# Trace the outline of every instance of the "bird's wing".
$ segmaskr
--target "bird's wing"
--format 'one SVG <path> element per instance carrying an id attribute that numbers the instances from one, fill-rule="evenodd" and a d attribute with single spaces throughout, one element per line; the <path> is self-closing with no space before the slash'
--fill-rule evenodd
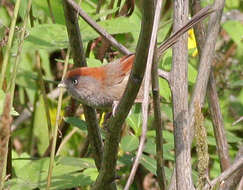
<path id="1" fill-rule="evenodd" d="M 119 85 L 130 72 L 134 61 L 135 55 L 133 54 L 131 55 L 125 56 L 120 59 L 114 61 L 104 66 L 104 70 L 106 74 L 106 75 L 104 78 L 103 83 L 107 86 L 114 86 Z"/>

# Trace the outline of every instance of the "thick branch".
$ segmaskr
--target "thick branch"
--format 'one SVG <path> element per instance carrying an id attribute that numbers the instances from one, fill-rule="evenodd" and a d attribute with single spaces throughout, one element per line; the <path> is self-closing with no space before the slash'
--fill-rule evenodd
<path id="1" fill-rule="evenodd" d="M 150 43 L 149 48 L 148 57 L 145 74 L 143 94 L 144 94 L 142 108 L 142 112 L 143 116 L 142 117 L 143 121 L 142 126 L 142 133 L 141 135 L 140 142 L 136 157 L 130 174 L 125 187 L 124 190 L 129 190 L 130 186 L 131 185 L 138 167 L 141 156 L 145 145 L 147 129 L 148 115 L 149 101 L 149 97 L 151 78 L 151 73 L 153 61 L 155 46 L 156 45 L 157 33 L 160 19 L 162 3 L 162 0 L 158 0 L 156 3 L 155 10 L 155 14 L 153 24 L 152 34 Z M 156 69 L 157 71 L 157 66 Z"/>
<path id="2" fill-rule="evenodd" d="M 191 173 L 191 161 L 190 144 L 189 137 L 190 133 L 188 125 L 189 124 L 188 117 L 188 94 L 187 63 L 188 56 L 187 47 L 187 34 L 185 34 L 178 39 L 178 43 L 175 44 L 173 48 L 173 58 L 170 82 L 171 86 L 173 101 L 173 117 L 174 133 L 176 165 L 176 183 L 177 189 L 183 190 L 194 189 Z M 188 0 L 174 0 L 174 31 L 176 31 L 187 22 L 188 14 Z"/>
<path id="3" fill-rule="evenodd" d="M 116 111 L 115 117 L 111 118 L 108 124 L 109 131 L 106 138 L 105 142 L 104 151 L 104 155 L 101 169 L 98 177 L 95 184 L 92 189 L 95 190 L 101 190 L 106 189 L 107 184 L 111 183 L 115 178 L 115 174 L 116 170 L 115 170 L 117 158 L 118 149 L 119 141 L 120 143 L 122 124 L 123 124 L 136 97 L 143 79 L 144 74 L 147 60 L 148 53 L 148 49 L 150 42 L 152 32 L 153 14 L 153 0 L 143 1 L 143 11 L 142 24 L 141 31 L 137 48 L 135 60 L 129 79 L 125 92 L 117 108 L 117 113 Z"/>
<path id="4" fill-rule="evenodd" d="M 64 10 L 65 15 L 68 34 L 74 62 L 76 67 L 79 66 L 86 66 L 86 63 L 83 49 L 80 31 L 78 23 L 77 15 L 76 13 L 66 0 L 63 0 Z M 95 152 L 94 157 L 97 168 L 100 168 L 102 159 L 103 147 L 103 146 L 99 130 L 99 128 L 95 110 L 87 106 L 83 105 L 85 117 L 88 127 L 88 132 L 89 142 L 90 142 L 94 152 Z"/>

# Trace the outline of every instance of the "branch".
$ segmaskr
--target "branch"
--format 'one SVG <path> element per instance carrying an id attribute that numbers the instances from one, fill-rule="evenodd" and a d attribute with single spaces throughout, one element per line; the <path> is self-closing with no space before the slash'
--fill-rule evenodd
<path id="1" fill-rule="evenodd" d="M 86 66 L 86 62 L 84 54 L 83 48 L 80 31 L 78 23 L 77 14 L 69 4 L 67 0 L 63 0 L 64 11 L 69 39 L 70 44 L 73 56 L 73 59 L 76 67 L 79 66 Z M 95 152 L 94 157 L 97 168 L 99 169 L 101 165 L 103 149 L 103 146 L 100 133 L 99 130 L 98 122 L 96 116 L 96 112 L 93 108 L 83 105 L 85 117 L 88 127 L 88 135 L 89 141 L 92 147 L 94 152 Z"/>
<path id="2" fill-rule="evenodd" d="M 191 132 L 190 137 L 190 141 L 192 142 L 194 134 L 193 124 L 194 122 L 194 108 L 195 102 L 199 102 L 201 108 L 203 105 L 206 93 L 211 67 L 214 54 L 215 50 L 214 52 L 216 42 L 220 27 L 220 22 L 222 13 L 224 6 L 224 0 L 215 0 L 214 5 L 215 12 L 210 16 L 208 27 L 207 35 L 201 55 L 200 60 L 199 68 L 196 82 L 189 107 L 189 119 L 190 117 L 189 127 Z"/>
<path id="3" fill-rule="evenodd" d="M 238 168 L 240 169 L 238 170 L 227 179 L 225 180 L 225 184 L 223 188 L 221 189 L 223 190 L 236 189 L 237 186 L 239 182 L 240 182 L 243 175 L 243 167 L 240 167 L 242 168 Z M 243 157 L 243 144 L 241 144 L 241 147 L 240 147 L 236 157 L 234 161 L 235 164 L 239 159 Z"/>
<path id="4" fill-rule="evenodd" d="M 0 164 L 0 189 L 3 190 L 5 180 L 7 163 L 8 151 L 8 146 L 10 138 L 11 132 L 11 128 L 10 130 L 12 119 L 12 118 L 10 114 L 11 108 L 11 97 L 10 93 L 7 93 L 5 97 L 4 105 L 2 114 L 0 118 Z"/>
<path id="5" fill-rule="evenodd" d="M 152 91 L 153 97 L 154 117 L 154 124 L 153 122 L 154 127 L 156 130 L 156 150 L 157 170 L 157 180 L 159 184 L 161 190 L 165 190 L 166 188 L 166 180 L 164 168 L 164 164 L 163 147 L 163 133 L 162 129 L 164 128 L 164 122 L 163 122 L 161 117 L 160 102 L 160 96 L 159 94 L 160 90 L 159 85 L 158 72 L 162 70 L 157 69 L 158 67 L 158 59 L 156 59 L 157 56 L 155 51 L 155 53 L 153 62 L 152 73 Z"/>
<path id="6" fill-rule="evenodd" d="M 188 72 L 187 63 L 188 56 L 187 39 L 189 35 L 185 34 L 178 39 L 178 43 L 175 44 L 173 48 L 173 53 L 172 68 L 170 77 L 170 81 L 172 93 L 173 105 L 173 117 L 174 133 L 175 149 L 176 171 L 176 183 L 177 189 L 183 190 L 194 189 L 194 187 L 192 179 L 190 143 L 189 139 L 190 131 L 188 126 L 189 122 L 188 115 L 188 87 L 187 70 Z M 187 22 L 188 14 L 188 0 L 174 0 L 174 31 L 176 31 Z"/>
<path id="7" fill-rule="evenodd" d="M 102 190 L 106 189 L 107 184 L 111 183 L 115 178 L 117 156 L 119 143 L 120 142 L 122 125 L 123 124 L 136 97 L 142 82 L 144 74 L 147 61 L 148 53 L 148 49 L 150 42 L 152 32 L 153 14 L 153 6 L 154 0 L 148 0 L 143 2 L 143 10 L 142 24 L 141 31 L 136 53 L 135 61 L 128 81 L 127 86 L 122 98 L 119 103 L 114 117 L 109 120 L 108 127 L 109 131 L 106 137 L 104 149 L 104 153 L 102 165 L 101 169 L 95 184 L 91 190 Z"/>
<path id="8" fill-rule="evenodd" d="M 106 39 L 116 48 L 122 53 L 126 55 L 132 54 L 129 50 L 116 41 L 111 35 L 102 28 L 86 14 L 80 7 L 77 3 L 72 0 L 66 0 L 79 15 L 97 32 L 103 37 Z"/>
<path id="9" fill-rule="evenodd" d="M 169 78 L 170 80 L 170 72 L 165 71 L 161 69 L 156 69 L 158 70 L 157 73 L 158 71 L 158 76 L 166 80 L 167 80 L 168 84 L 170 82 Z"/>
<path id="10" fill-rule="evenodd" d="M 203 190 L 207 190 L 213 187 L 218 184 L 221 185 L 223 185 L 224 181 L 228 178 L 235 172 L 240 169 L 242 170 L 243 164 L 243 156 L 241 156 L 238 160 L 227 169 L 219 176 L 212 181 L 211 183 L 206 185 L 203 189 Z"/>
<path id="11" fill-rule="evenodd" d="M 230 161 L 228 147 L 226 136 L 224 128 L 223 119 L 220 108 L 219 101 L 216 88 L 216 84 L 213 73 L 213 69 L 212 67 L 210 74 L 210 76 L 208 86 L 208 94 L 209 106 L 212 119 L 214 128 L 214 132 L 216 140 L 218 152 L 220 160 L 220 163 L 222 171 L 226 170 L 230 165 Z M 202 22 L 194 26 L 199 53 L 200 56 L 201 54 L 203 49 L 205 38 L 205 27 Z M 192 11 L 195 13 L 201 9 L 201 6 L 200 1 L 202 0 L 194 0 L 192 4 Z"/>
<path id="12" fill-rule="evenodd" d="M 141 158 L 145 143 L 146 139 L 147 128 L 148 114 L 149 99 L 149 95 L 150 89 L 149 91 L 151 80 L 151 72 L 153 61 L 155 47 L 156 43 L 158 28 L 159 23 L 160 19 L 162 3 L 164 1 L 160 0 L 157 0 L 156 6 L 155 9 L 155 14 L 153 22 L 152 34 L 151 39 L 149 46 L 149 49 L 147 62 L 145 74 L 144 85 L 144 94 L 142 108 L 143 117 L 142 132 L 139 146 L 134 163 L 128 179 L 126 184 L 124 190 L 129 190 L 130 186 L 132 183 L 138 167 Z M 153 14 L 152 10 L 150 13 Z M 157 71 L 157 66 L 156 69 Z"/>

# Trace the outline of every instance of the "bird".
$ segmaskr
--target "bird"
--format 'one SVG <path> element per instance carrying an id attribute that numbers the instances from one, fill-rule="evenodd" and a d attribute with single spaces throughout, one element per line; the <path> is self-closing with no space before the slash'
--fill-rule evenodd
<path id="1" fill-rule="evenodd" d="M 97 67 L 82 67 L 71 70 L 67 73 L 65 79 L 57 86 L 66 88 L 72 97 L 84 104 L 94 108 L 99 109 L 105 110 L 111 108 L 114 102 L 119 101 L 125 89 L 132 66 L 135 58 L 135 54 L 131 54 L 123 57 L 105 65 Z M 137 102 L 141 102 L 143 96 L 141 89 L 135 101 Z"/>
<path id="2" fill-rule="evenodd" d="M 68 71 L 64 79 L 59 83 L 58 87 L 62 87 L 67 89 L 68 93 L 74 98 L 79 101 L 83 104 L 87 105 L 96 109 L 100 109 L 104 110 L 112 108 L 114 104 L 118 102 L 121 98 L 126 87 L 128 80 L 135 58 L 135 54 L 131 54 L 115 60 L 110 63 L 96 67 L 84 67 L 76 68 L 72 70 Z M 178 38 L 191 28 L 194 25 L 200 21 L 213 12 L 213 9 L 209 7 L 203 9 L 199 12 L 186 24 L 183 27 L 173 34 L 165 41 L 159 46 L 158 51 L 158 55 L 160 56 L 170 47 L 177 42 Z M 142 102 L 143 94 L 143 84 L 142 84 L 137 96 L 135 102 Z"/>

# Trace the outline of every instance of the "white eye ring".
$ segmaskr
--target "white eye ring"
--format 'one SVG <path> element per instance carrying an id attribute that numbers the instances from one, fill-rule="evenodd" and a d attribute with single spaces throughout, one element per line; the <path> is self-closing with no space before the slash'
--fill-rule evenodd
<path id="1" fill-rule="evenodd" d="M 79 84 L 78 83 L 78 81 L 79 80 L 76 79 L 72 80 L 72 84 L 75 85 Z"/>

